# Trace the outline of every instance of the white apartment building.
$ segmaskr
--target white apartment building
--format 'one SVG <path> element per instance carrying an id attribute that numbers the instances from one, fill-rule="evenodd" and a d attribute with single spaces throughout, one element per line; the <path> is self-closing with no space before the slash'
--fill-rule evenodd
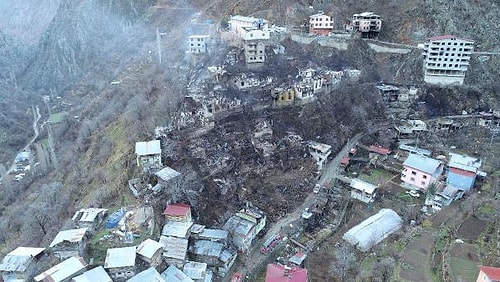
<path id="1" fill-rule="evenodd" d="M 315 35 L 327 35 L 331 32 L 333 31 L 333 22 L 334 22 L 332 17 L 324 14 L 325 13 L 321 12 L 320 13 L 312 15 L 309 18 L 309 33 Z"/>
<path id="2" fill-rule="evenodd" d="M 424 80 L 426 83 L 440 85 L 462 85 L 464 81 L 465 75 L 469 65 L 470 57 L 474 48 L 474 41 L 467 39 L 461 38 L 451 35 L 445 35 L 429 38 L 429 41 L 419 46 L 423 49 L 424 65 Z"/>
<path id="3" fill-rule="evenodd" d="M 207 49 L 209 38 L 210 40 L 210 36 L 206 35 L 191 35 L 193 36 L 189 36 L 188 41 L 189 39 L 189 53 L 196 54 L 200 54 L 207 53 L 208 51 L 208 47 Z"/>
<path id="4" fill-rule="evenodd" d="M 346 30 L 356 32 L 360 32 L 362 35 L 362 37 L 376 37 L 380 31 L 382 22 L 381 16 L 372 12 L 364 12 L 359 14 L 354 14 L 351 18 L 350 22 L 346 25 Z"/>

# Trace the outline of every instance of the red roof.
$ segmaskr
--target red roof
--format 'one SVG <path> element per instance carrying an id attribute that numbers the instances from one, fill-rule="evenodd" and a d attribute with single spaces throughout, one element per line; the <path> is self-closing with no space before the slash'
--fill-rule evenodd
<path id="1" fill-rule="evenodd" d="M 461 40 L 470 41 L 472 42 L 473 40 L 468 39 L 464 38 L 456 37 L 458 36 L 448 35 L 443 35 L 441 36 L 437 36 L 429 38 L 430 41 L 435 41 L 447 39 L 453 39 L 453 38 Z"/>
<path id="2" fill-rule="evenodd" d="M 381 146 L 376 145 L 372 145 L 369 147 L 369 151 L 372 152 L 374 152 L 383 155 L 388 155 L 392 152 L 389 149 L 381 147 Z"/>
<path id="3" fill-rule="evenodd" d="M 307 270 L 302 268 L 294 267 L 288 268 L 288 275 L 285 275 L 285 266 L 280 264 L 268 264 L 267 267 L 266 277 L 265 282 L 307 282 Z"/>
<path id="4" fill-rule="evenodd" d="M 486 266 L 482 266 L 481 268 L 480 266 L 480 270 L 485 273 L 487 277 L 494 281 L 500 281 L 500 268 Z"/>
<path id="5" fill-rule="evenodd" d="M 242 280 L 243 275 L 241 273 L 235 272 L 237 273 L 234 273 L 231 279 L 231 282 L 241 282 Z"/>
<path id="6" fill-rule="evenodd" d="M 163 214 L 165 215 L 172 216 L 187 216 L 190 211 L 190 205 L 179 203 L 175 203 L 177 204 L 171 204 L 167 205 L 166 209 L 165 209 Z"/>
<path id="7" fill-rule="evenodd" d="M 350 159 L 349 157 L 345 157 L 345 156 L 341 159 L 340 164 L 344 166 L 345 166 L 349 165 Z"/>
<path id="8" fill-rule="evenodd" d="M 469 177 L 475 177 L 475 173 L 474 172 L 466 171 L 461 169 L 450 167 L 449 170 L 450 172 L 464 176 Z"/>

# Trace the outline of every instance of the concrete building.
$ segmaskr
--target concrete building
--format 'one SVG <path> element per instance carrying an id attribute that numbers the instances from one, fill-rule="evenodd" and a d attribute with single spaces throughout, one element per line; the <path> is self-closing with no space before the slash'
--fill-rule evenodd
<path id="1" fill-rule="evenodd" d="M 77 276 L 72 279 L 72 282 L 112 282 L 112 280 L 102 266 L 99 266 L 87 271 L 82 274 Z"/>
<path id="2" fill-rule="evenodd" d="M 310 154 L 316 162 L 317 166 L 318 166 L 318 170 L 321 170 L 325 162 L 327 161 L 328 157 L 331 153 L 331 146 L 326 144 L 321 143 L 314 141 L 309 141 L 308 144 L 309 152 Z"/>
<path id="3" fill-rule="evenodd" d="M 156 267 L 161 264 L 162 258 L 163 246 L 164 245 L 160 243 L 151 239 L 147 239 L 144 241 L 137 247 L 136 252 L 139 258 L 148 263 L 151 267 Z"/>
<path id="4" fill-rule="evenodd" d="M 476 282 L 496 282 L 500 281 L 500 268 L 487 266 L 480 266 L 480 271 L 476 280 Z"/>
<path id="5" fill-rule="evenodd" d="M 136 246 L 131 246 L 132 247 L 112 248 L 108 249 L 105 260 L 104 267 L 110 276 L 114 281 L 125 281 L 135 275 L 136 271 Z"/>
<path id="6" fill-rule="evenodd" d="M 360 32 L 362 38 L 376 38 L 381 30 L 382 20 L 380 16 L 372 12 L 365 12 L 358 14 L 354 14 L 346 26 L 346 30 L 354 32 Z"/>
<path id="7" fill-rule="evenodd" d="M 247 202 L 246 207 L 238 212 L 230 218 L 226 223 L 223 228 L 229 231 L 229 232 L 232 237 L 232 243 L 241 251 L 245 251 L 249 249 L 253 240 L 258 233 L 265 227 L 266 221 L 266 215 L 260 210 L 256 207 Z"/>
<path id="8" fill-rule="evenodd" d="M 208 52 L 208 43 L 209 45 L 210 36 L 208 35 L 192 35 L 188 37 L 189 49 L 189 53 L 194 54 L 203 54 Z"/>
<path id="9" fill-rule="evenodd" d="M 135 148 L 135 152 L 137 156 L 137 165 L 145 170 L 151 167 L 160 168 L 162 167 L 161 155 L 161 151 L 160 140 L 151 140 L 153 141 L 141 142 L 136 142 Z"/>
<path id="10" fill-rule="evenodd" d="M 53 240 L 49 246 L 49 250 L 57 257 L 60 259 L 63 259 L 74 256 L 82 256 L 84 252 L 86 245 L 88 237 L 88 228 L 78 228 L 80 229 L 75 229 L 60 231 Z"/>
<path id="11" fill-rule="evenodd" d="M 34 277 L 34 281 L 39 282 L 41 281 L 46 282 L 58 282 L 69 281 L 71 278 L 83 273 L 86 270 L 87 264 L 81 257 L 71 257 L 54 266 L 38 275 L 38 276 Z"/>
<path id="12" fill-rule="evenodd" d="M 350 187 L 352 188 L 351 191 L 351 198 L 353 198 L 361 201 L 367 203 L 373 202 L 376 195 L 376 192 L 378 187 L 377 186 L 359 179 L 356 178 L 351 180 Z"/>
<path id="13" fill-rule="evenodd" d="M 42 255 L 45 249 L 45 248 L 18 247 L 14 250 L 8 253 L 2 260 L 0 267 L 0 272 L 4 281 L 28 281 L 30 274 L 34 271 L 35 265 L 38 260 Z"/>
<path id="14" fill-rule="evenodd" d="M 474 41 L 467 39 L 461 38 L 451 35 L 431 37 L 426 43 L 419 45 L 423 50 L 422 54 L 424 58 L 424 81 L 427 83 L 437 85 L 462 85 L 464 81 L 465 75 L 469 65 L 470 57 L 474 49 Z"/>
<path id="15" fill-rule="evenodd" d="M 404 183 L 404 185 L 410 189 L 426 191 L 430 185 L 437 181 L 441 175 L 443 171 L 443 164 L 438 160 L 430 158 L 425 156 L 414 154 L 410 154 L 403 164 L 404 169 L 401 175 L 401 179 Z"/>
<path id="16" fill-rule="evenodd" d="M 318 13 L 310 16 L 309 19 L 309 33 L 313 35 L 324 35 L 326 36 L 330 34 L 333 30 L 333 24 L 334 22 L 332 17 L 324 14 L 322 11 Z"/>

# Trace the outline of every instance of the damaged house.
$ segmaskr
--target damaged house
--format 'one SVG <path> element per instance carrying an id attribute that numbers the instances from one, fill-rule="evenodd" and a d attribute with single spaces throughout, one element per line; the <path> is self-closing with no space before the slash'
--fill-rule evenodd
<path id="1" fill-rule="evenodd" d="M 74 256 L 82 256 L 84 252 L 89 234 L 88 232 L 88 228 L 84 228 L 74 229 L 61 231 L 58 233 L 49 246 L 49 249 L 54 255 L 60 259 L 63 259 Z"/>
<path id="2" fill-rule="evenodd" d="M 136 142 L 135 149 L 137 164 L 140 167 L 144 170 L 148 170 L 152 168 L 162 168 L 161 151 L 160 140 L 151 140 L 153 141 L 141 142 Z"/>
<path id="3" fill-rule="evenodd" d="M 135 275 L 136 271 L 136 249 L 135 245 L 130 247 L 116 248 L 112 248 L 108 249 L 105 260 L 104 267 L 110 276 L 114 281 L 125 281 Z"/>
<path id="4" fill-rule="evenodd" d="M 351 186 L 351 198 L 359 200 L 365 203 L 370 203 L 374 201 L 376 194 L 377 189 L 378 187 L 377 186 L 357 178 L 353 179 L 351 179 L 350 188 Z"/>
<path id="5" fill-rule="evenodd" d="M 81 209 L 75 213 L 72 219 L 75 223 L 78 228 L 88 228 L 91 230 L 95 230 L 104 220 L 107 214 L 108 210 L 100 208 L 88 208 L 86 209 Z"/>
<path id="6" fill-rule="evenodd" d="M 160 265 L 162 260 L 162 255 L 163 247 L 164 245 L 159 242 L 155 241 L 151 239 L 147 239 L 141 243 L 137 248 L 136 252 L 139 258 L 148 263 L 151 267 L 156 267 Z"/>
<path id="7" fill-rule="evenodd" d="M 241 251 L 247 251 L 250 247 L 253 240 L 258 233 L 265 227 L 266 221 L 266 216 L 263 211 L 254 206 L 249 203 L 247 203 L 246 207 L 238 212 L 230 218 L 226 223 L 223 228 L 229 231 L 230 236 L 231 234 L 232 243 Z"/>
<path id="8" fill-rule="evenodd" d="M 171 192 L 178 184 L 178 176 L 180 176 L 180 173 L 173 169 L 169 167 L 164 167 L 164 168 L 156 172 L 155 175 L 156 176 L 158 181 L 156 186 L 152 188 L 155 194 L 165 189 Z"/>
<path id="9" fill-rule="evenodd" d="M 328 157 L 331 153 L 331 146 L 326 144 L 321 143 L 314 141 L 309 141 L 308 144 L 309 152 L 310 154 L 316 162 L 319 171 L 321 171 L 328 158 Z"/>

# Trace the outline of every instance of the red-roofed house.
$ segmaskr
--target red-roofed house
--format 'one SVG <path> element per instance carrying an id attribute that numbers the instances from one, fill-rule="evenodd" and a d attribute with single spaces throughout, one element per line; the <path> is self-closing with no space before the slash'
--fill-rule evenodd
<path id="1" fill-rule="evenodd" d="M 348 166 L 350 162 L 350 158 L 346 156 L 345 156 L 341 159 L 340 164 L 342 167 L 346 167 Z"/>
<path id="2" fill-rule="evenodd" d="M 371 145 L 369 148 L 369 152 L 374 153 L 381 155 L 389 155 L 391 152 L 391 150 L 387 148 L 384 148 L 380 146 L 376 145 Z"/>
<path id="3" fill-rule="evenodd" d="M 500 280 L 500 268 L 486 266 L 482 266 L 481 268 L 480 266 L 480 271 L 478 276 L 476 282 L 499 282 Z"/>
<path id="4" fill-rule="evenodd" d="M 174 203 L 176 204 L 169 204 L 164 211 L 163 215 L 164 214 L 167 220 L 173 221 L 184 222 L 191 222 L 192 220 L 191 213 L 191 209 L 190 205 L 186 204 L 178 203 Z"/>
<path id="5" fill-rule="evenodd" d="M 302 268 L 294 267 L 289 267 L 284 265 L 278 264 L 268 264 L 267 267 L 266 277 L 265 281 L 268 282 L 307 282 L 307 270 Z"/>

